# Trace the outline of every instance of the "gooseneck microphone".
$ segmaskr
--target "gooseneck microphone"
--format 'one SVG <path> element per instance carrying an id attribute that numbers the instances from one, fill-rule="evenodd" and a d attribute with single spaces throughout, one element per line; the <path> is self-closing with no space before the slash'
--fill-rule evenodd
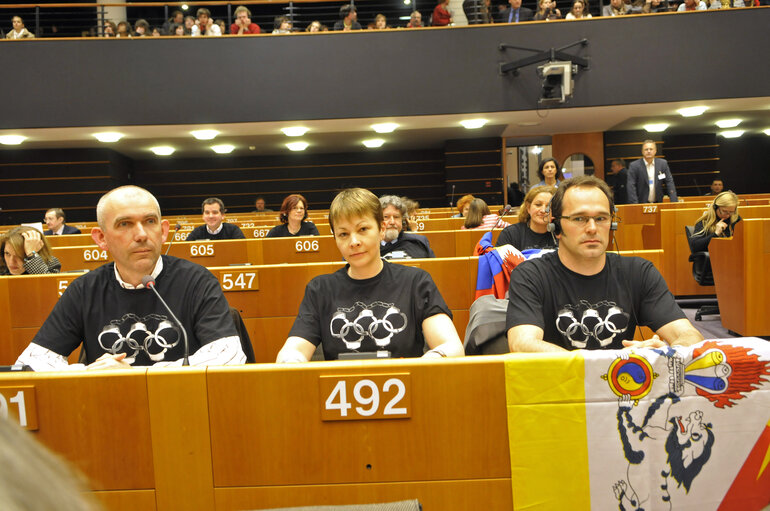
<path id="1" fill-rule="evenodd" d="M 187 333 L 184 327 L 158 292 L 155 287 L 155 281 L 153 277 L 149 275 L 145 275 L 142 279 L 142 283 L 146 288 L 150 288 L 156 295 L 172 318 L 180 328 L 183 336 L 184 348 L 183 366 L 189 366 L 189 346 Z"/>
<path id="2" fill-rule="evenodd" d="M 181 228 L 181 224 L 177 222 L 175 226 L 175 229 L 170 242 L 164 255 L 168 255 L 168 253 L 175 239 L 176 235 L 179 231 Z"/>
<path id="3" fill-rule="evenodd" d="M 509 213 L 512 208 L 513 207 L 509 204 L 507 205 L 506 205 L 502 211 L 500 211 L 499 217 L 497 222 L 492 229 L 493 229 L 497 228 L 505 215 Z"/>
<path id="4" fill-rule="evenodd" d="M 451 197 L 449 202 L 449 206 L 450 208 L 454 206 L 455 185 L 455 184 L 452 185 L 452 190 Z"/>

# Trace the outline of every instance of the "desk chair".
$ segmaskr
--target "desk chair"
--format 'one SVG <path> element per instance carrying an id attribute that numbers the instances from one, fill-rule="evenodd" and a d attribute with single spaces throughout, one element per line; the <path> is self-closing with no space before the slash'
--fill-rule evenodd
<path id="1" fill-rule="evenodd" d="M 691 252 L 691 253 L 688 259 L 692 263 L 692 272 L 694 280 L 701 286 L 714 286 L 713 275 L 708 251 L 700 252 Z M 720 314 L 718 305 L 703 305 L 696 311 L 694 319 L 697 321 L 701 321 L 703 315 Z M 694 226 L 685 226 L 687 240 L 689 245 L 694 233 Z"/>

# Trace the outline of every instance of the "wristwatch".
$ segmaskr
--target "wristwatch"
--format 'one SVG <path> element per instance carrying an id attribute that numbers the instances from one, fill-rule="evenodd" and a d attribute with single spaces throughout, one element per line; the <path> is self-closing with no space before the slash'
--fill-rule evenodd
<path id="1" fill-rule="evenodd" d="M 26 262 L 30 261 L 36 257 L 37 255 L 36 251 L 32 250 L 24 259 L 25 263 Z"/>

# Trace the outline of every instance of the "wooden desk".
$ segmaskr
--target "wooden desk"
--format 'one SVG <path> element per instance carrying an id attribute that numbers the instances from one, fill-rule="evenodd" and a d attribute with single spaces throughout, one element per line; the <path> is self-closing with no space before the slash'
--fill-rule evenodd
<path id="1" fill-rule="evenodd" d="M 768 290 L 770 286 L 770 217 L 760 219 L 746 219 L 737 224 L 733 238 L 713 238 L 709 245 L 709 251 L 722 324 L 726 328 L 742 335 L 763 336 L 770 336 L 770 317 L 767 304 Z"/>

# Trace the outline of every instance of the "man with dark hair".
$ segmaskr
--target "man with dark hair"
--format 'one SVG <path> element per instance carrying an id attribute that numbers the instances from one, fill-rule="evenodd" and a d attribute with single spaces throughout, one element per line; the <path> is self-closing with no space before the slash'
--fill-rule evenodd
<path id="1" fill-rule="evenodd" d="M 666 183 L 666 193 L 672 202 L 678 202 L 676 190 L 671 172 L 665 159 L 655 157 L 657 150 L 655 141 L 647 139 L 642 144 L 642 158 L 631 163 L 629 167 L 627 188 L 629 204 L 661 202 L 664 194 L 662 183 Z"/>
<path id="2" fill-rule="evenodd" d="M 334 31 L 340 31 L 361 30 L 362 28 L 360 24 L 357 20 L 357 14 L 355 6 L 351 4 L 345 4 L 340 7 L 339 14 L 340 19 L 334 24 Z"/>
<path id="3" fill-rule="evenodd" d="M 625 347 L 663 347 L 669 345 L 690 345 L 701 341 L 703 337 L 690 323 L 676 303 L 658 270 L 647 260 L 637 257 L 623 257 L 618 254 L 606 252 L 613 221 L 613 204 L 611 191 L 606 183 L 592 176 L 581 176 L 567 180 L 560 185 L 551 202 L 551 223 L 547 229 L 560 241 L 558 250 L 521 263 L 512 271 L 506 324 L 509 349 L 513 352 L 561 351 L 579 349 L 619 349 Z M 651 340 L 632 341 L 637 325 L 650 327 L 656 333 Z"/>
<path id="4" fill-rule="evenodd" d="M 244 234 L 238 226 L 224 222 L 226 210 L 222 200 L 214 197 L 205 199 L 202 204 L 202 213 L 204 224 L 195 228 L 187 237 L 185 241 L 210 240 L 245 239 Z"/>
<path id="5" fill-rule="evenodd" d="M 191 36 L 222 36 L 221 28 L 212 20 L 210 11 L 205 8 L 199 8 L 196 13 L 197 18 L 197 22 L 191 27 Z"/>
<path id="6" fill-rule="evenodd" d="M 80 230 L 74 227 L 69 226 L 65 224 L 65 212 L 60 208 L 51 208 L 45 213 L 44 222 L 48 228 L 44 233 L 45 236 L 56 235 L 81 234 Z"/>
<path id="7" fill-rule="evenodd" d="M 271 209 L 266 208 L 266 203 L 265 199 L 261 196 L 257 196 L 255 200 L 255 213 L 269 212 L 273 212 L 273 210 Z"/>
<path id="8" fill-rule="evenodd" d="M 425 236 L 405 231 L 406 206 L 400 197 L 392 195 L 386 195 L 379 198 L 383 211 L 383 228 L 384 234 L 380 249 L 381 256 L 387 259 L 426 258 L 431 258 L 435 257 L 428 240 Z"/>
<path id="9" fill-rule="evenodd" d="M 628 171 L 625 167 L 623 160 L 619 159 L 615 159 L 611 163 L 610 169 L 605 177 L 605 181 L 612 187 L 615 204 L 627 204 L 628 202 L 627 191 Z"/>
<path id="10" fill-rule="evenodd" d="M 216 277 L 204 267 L 183 259 L 161 255 L 161 248 L 168 235 L 170 223 L 163 219 L 156 198 L 146 190 L 135 186 L 123 186 L 110 191 L 99 200 L 96 211 L 97 223 L 91 234 L 99 248 L 109 252 L 113 260 L 71 282 L 30 344 L 19 357 L 17 363 L 30 365 L 35 371 L 67 369 L 69 355 L 81 345 L 90 369 L 156 365 L 183 365 L 185 338 L 189 341 L 190 365 L 244 364 L 245 357 L 227 302 Z M 178 320 L 170 314 L 152 291 L 147 288 L 149 277 Z"/>
<path id="11" fill-rule="evenodd" d="M 704 195 L 709 195 L 714 196 L 719 195 L 724 189 L 724 185 L 722 179 L 717 178 L 713 180 L 710 186 L 710 191 Z"/>

